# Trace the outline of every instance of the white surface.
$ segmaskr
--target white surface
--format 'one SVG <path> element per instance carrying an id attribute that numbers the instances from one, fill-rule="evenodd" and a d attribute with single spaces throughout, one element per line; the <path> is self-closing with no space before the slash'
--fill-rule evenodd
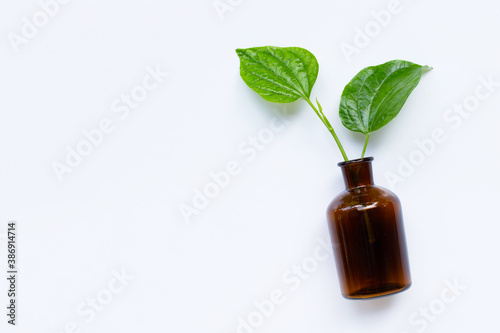
<path id="1" fill-rule="evenodd" d="M 482 77 L 500 81 L 498 4 L 492 1 L 401 1 L 401 10 L 349 63 L 339 47 L 343 42 L 353 44 L 356 26 L 363 30 L 373 19 L 370 13 L 387 8 L 389 1 L 318 1 L 222 0 L 234 4 L 221 21 L 211 1 L 70 1 L 15 54 L 7 34 L 20 33 L 24 17 L 31 17 L 41 9 L 36 1 L 1 1 L 0 17 L 0 143 L 0 221 L 3 234 L 8 220 L 18 220 L 20 268 L 18 327 L 8 326 L 2 309 L 1 332 L 237 332 L 238 317 L 247 318 L 256 309 L 253 303 L 269 298 L 274 289 L 282 291 L 284 301 L 254 332 L 483 332 L 496 326 L 498 237 L 498 135 L 500 86 L 455 128 L 443 118 L 448 109 L 474 95 Z M 394 190 L 402 200 L 413 281 L 412 289 L 397 296 L 364 302 L 342 299 L 333 259 L 322 261 L 294 291 L 290 270 L 295 264 L 310 264 L 320 238 L 328 241 L 325 207 L 343 187 L 337 163 L 342 158 L 327 130 L 303 101 L 290 106 L 289 124 L 250 161 L 237 148 L 270 124 L 281 108 L 263 101 L 242 83 L 235 49 L 262 45 L 301 46 L 316 54 L 321 70 L 312 96 L 318 97 L 351 158 L 359 157 L 363 139 L 343 129 L 337 115 L 339 98 L 344 85 L 362 68 L 398 58 L 435 67 L 425 75 L 396 120 L 372 137 L 367 154 L 375 157 L 375 182 L 388 187 L 387 172 L 396 173 L 401 158 L 408 159 L 417 147 L 414 141 L 429 138 L 433 130 L 441 127 L 448 138 Z M 74 148 L 84 137 L 81 131 L 95 128 L 107 117 L 115 129 L 60 183 L 52 168 L 53 161 L 64 162 L 67 145 Z M 237 160 L 242 171 L 187 225 L 178 208 L 192 202 L 195 190 L 211 182 L 210 173 L 222 170 L 230 160 Z M 112 103 L 141 83 L 150 67 L 170 73 L 124 120 L 111 110 Z M 105 297 L 114 273 L 123 269 L 135 278 L 93 317 L 76 312 L 91 297 Z M 442 292 L 449 298 L 446 281 L 455 281 L 468 287 L 440 310 Z M 426 321 L 417 311 L 430 306 L 440 314 Z M 6 303 L 6 280 L 0 282 L 1 304 Z M 5 242 L 3 238 L 0 268 L 5 272 Z"/>

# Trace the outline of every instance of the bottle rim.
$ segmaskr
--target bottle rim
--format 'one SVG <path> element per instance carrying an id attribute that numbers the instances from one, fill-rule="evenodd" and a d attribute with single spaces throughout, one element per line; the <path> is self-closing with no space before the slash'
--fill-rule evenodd
<path id="1" fill-rule="evenodd" d="M 337 164 L 340 168 L 341 167 L 348 165 L 359 163 L 370 162 L 374 160 L 374 157 L 364 157 L 366 158 L 362 158 L 345 161 L 340 162 Z"/>

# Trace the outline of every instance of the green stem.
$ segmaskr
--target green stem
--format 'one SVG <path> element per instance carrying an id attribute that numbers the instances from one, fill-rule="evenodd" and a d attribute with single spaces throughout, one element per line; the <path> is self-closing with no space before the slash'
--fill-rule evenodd
<path id="1" fill-rule="evenodd" d="M 366 150 L 370 135 L 371 134 L 366 134 L 366 137 L 363 150 L 361 156 L 361 158 L 365 158 L 364 157 Z"/>
<path id="2" fill-rule="evenodd" d="M 334 130 L 332 126 L 324 114 L 323 115 L 322 109 L 318 101 L 319 111 L 315 106 L 312 102 L 311 102 L 309 98 L 305 98 L 306 102 L 310 105 L 315 112 L 327 128 L 329 130 L 336 142 L 345 161 L 348 161 L 348 158 L 339 139 Z"/>

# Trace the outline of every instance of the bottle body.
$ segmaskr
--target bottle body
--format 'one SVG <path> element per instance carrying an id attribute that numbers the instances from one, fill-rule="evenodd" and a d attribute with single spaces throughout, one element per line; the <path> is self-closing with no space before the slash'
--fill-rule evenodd
<path id="1" fill-rule="evenodd" d="M 347 298 L 360 299 L 382 296 L 400 292 L 410 287 L 411 281 L 404 228 L 400 203 L 396 195 L 388 190 L 373 184 L 371 168 L 372 157 L 340 163 L 346 185 L 346 190 L 340 193 L 330 204 L 327 211 L 329 227 L 339 279 L 343 296 Z"/>

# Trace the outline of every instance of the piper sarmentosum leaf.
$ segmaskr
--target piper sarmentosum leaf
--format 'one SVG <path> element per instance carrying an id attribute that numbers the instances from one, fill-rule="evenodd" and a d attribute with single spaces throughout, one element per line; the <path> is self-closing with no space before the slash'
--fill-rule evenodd
<path id="1" fill-rule="evenodd" d="M 245 49 L 237 49 L 236 52 L 240 60 L 240 74 L 245 83 L 267 101 L 279 103 L 290 103 L 302 98 L 306 100 L 310 97 L 311 91 L 318 75 L 319 67 L 318 63 L 314 55 L 310 52 L 302 48 L 296 47 L 283 47 L 265 46 Z"/>
<path id="2" fill-rule="evenodd" d="M 399 60 L 393 60 L 377 66 L 370 66 L 360 71 L 346 86 L 341 96 L 339 115 L 344 126 L 350 130 L 363 133 L 366 135 L 379 129 L 387 124 L 398 114 L 411 93 L 418 84 L 423 72 L 431 67 L 418 65 L 407 61 Z"/>

